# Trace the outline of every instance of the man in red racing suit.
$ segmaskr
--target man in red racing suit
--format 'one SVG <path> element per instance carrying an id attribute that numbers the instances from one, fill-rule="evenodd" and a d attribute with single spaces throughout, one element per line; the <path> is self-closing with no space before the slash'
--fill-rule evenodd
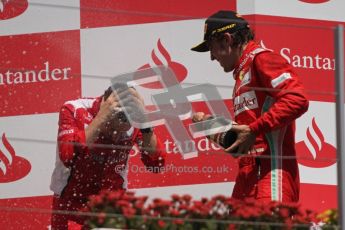
<path id="1" fill-rule="evenodd" d="M 86 207 L 87 198 L 91 195 L 97 194 L 102 190 L 113 190 L 126 189 L 127 182 L 128 162 L 129 154 L 135 144 L 141 149 L 141 158 L 146 167 L 153 172 L 158 172 L 160 168 L 164 165 L 164 155 L 160 150 L 162 145 L 151 130 L 141 130 L 130 127 L 129 122 L 121 122 L 118 116 L 114 112 L 114 107 L 120 106 L 117 100 L 112 93 L 106 101 L 103 96 L 95 98 L 85 98 L 66 102 L 62 107 L 59 116 L 59 124 L 57 154 L 55 168 L 52 176 L 51 189 L 54 193 L 53 206 L 53 211 L 64 211 L 71 212 L 63 215 L 58 213 L 53 213 L 52 218 L 52 229 L 57 229 L 59 230 L 68 229 L 68 222 L 71 221 L 82 225 L 85 219 L 82 215 L 77 215 L 72 212 L 81 211 Z M 130 89 L 132 96 L 139 98 L 135 90 Z M 151 144 L 152 149 L 146 149 L 143 147 L 150 147 Z"/>
<path id="2" fill-rule="evenodd" d="M 211 60 L 217 60 L 226 72 L 233 72 L 235 83 L 233 91 L 233 108 L 236 124 L 231 127 L 237 134 L 237 140 L 230 146 L 224 150 L 233 153 L 236 148 L 240 156 L 238 160 L 239 170 L 232 196 L 238 199 L 253 198 L 263 201 L 272 201 L 297 202 L 299 198 L 299 174 L 295 148 L 295 119 L 307 111 L 309 103 L 297 75 L 290 64 L 281 56 L 259 46 L 253 41 L 254 36 L 247 21 L 235 12 L 231 11 L 218 11 L 207 19 L 205 23 L 204 41 L 191 49 L 195 51 L 202 52 L 210 51 Z M 200 113 L 194 115 L 193 120 L 197 122 L 206 119 L 207 115 Z"/>
<path id="3" fill-rule="evenodd" d="M 254 147 L 251 152 L 252 156 L 244 156 L 239 158 L 239 173 L 236 180 L 236 184 L 233 193 L 233 197 L 242 199 L 246 197 L 254 197 L 261 200 L 271 200 L 291 202 L 297 202 L 299 198 L 299 174 L 295 148 L 295 125 L 294 120 L 303 114 L 308 109 L 308 102 L 296 74 L 284 58 L 279 55 L 264 49 L 251 41 L 247 45 L 243 52 L 241 57 L 234 70 L 234 78 L 236 82 L 233 93 L 233 101 L 235 120 L 239 125 L 249 125 L 250 130 L 256 137 Z"/>

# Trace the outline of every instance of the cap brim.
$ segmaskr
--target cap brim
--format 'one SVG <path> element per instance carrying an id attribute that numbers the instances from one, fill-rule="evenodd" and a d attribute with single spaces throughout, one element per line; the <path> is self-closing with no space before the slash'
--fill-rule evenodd
<path id="1" fill-rule="evenodd" d="M 192 48 L 191 49 L 192 51 L 201 52 L 205 52 L 209 51 L 209 48 L 207 44 L 207 41 L 203 41 L 203 42 Z"/>

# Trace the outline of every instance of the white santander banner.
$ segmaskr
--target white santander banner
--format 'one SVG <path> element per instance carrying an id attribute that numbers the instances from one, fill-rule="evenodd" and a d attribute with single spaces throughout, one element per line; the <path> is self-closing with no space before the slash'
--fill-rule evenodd
<path id="1" fill-rule="evenodd" d="M 210 62 L 209 53 L 202 54 L 191 52 L 190 48 L 201 39 L 205 17 L 221 9 L 238 11 L 251 23 L 258 41 L 281 55 L 294 66 L 306 88 L 310 101 L 309 111 L 296 121 L 296 144 L 301 180 L 301 203 L 303 207 L 320 211 L 337 206 L 335 115 L 334 78 L 334 41 L 332 28 L 337 24 L 345 22 L 345 17 L 341 9 L 345 9 L 345 3 L 340 0 L 252 0 L 248 1 L 220 0 L 215 4 L 207 0 L 167 1 L 153 0 L 140 1 L 82 0 L 71 1 L 63 0 L 0 0 L 0 50 L 1 54 L 0 81 L 0 210 L 1 218 L 0 225 L 10 229 L 43 229 L 49 228 L 52 193 L 49 189 L 50 178 L 55 162 L 56 141 L 58 114 L 61 105 L 66 101 L 81 97 L 100 96 L 109 85 L 112 78 L 118 75 L 164 64 L 170 66 L 183 88 L 203 83 L 210 83 L 216 86 L 227 106 L 232 107 L 230 100 L 234 83 L 232 75 L 224 73 L 218 64 Z M 140 194 L 167 198 L 173 193 L 188 193 L 196 198 L 221 194 L 230 196 L 237 172 L 237 162 L 233 157 L 223 152 L 206 138 L 193 139 L 193 143 L 176 143 L 165 126 L 159 126 L 158 130 L 167 156 L 166 164 L 169 169 L 159 175 L 141 171 L 142 163 L 134 151 L 129 163 L 128 187 Z M 147 105 L 152 105 L 151 95 L 165 91 L 158 81 L 136 87 L 143 96 Z M 186 160 L 182 159 L 177 145 L 192 144 L 198 151 L 198 157 Z M 209 109 L 205 102 L 193 102 L 193 108 L 200 111 Z M 191 122 L 186 119 L 185 126 Z"/>

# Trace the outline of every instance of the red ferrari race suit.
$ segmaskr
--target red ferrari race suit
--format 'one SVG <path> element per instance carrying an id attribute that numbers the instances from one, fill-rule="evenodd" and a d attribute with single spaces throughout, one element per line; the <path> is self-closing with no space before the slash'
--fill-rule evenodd
<path id="1" fill-rule="evenodd" d="M 53 205 L 53 210 L 72 211 L 79 211 L 86 207 L 87 198 L 91 195 L 97 194 L 102 190 L 111 190 L 126 189 L 127 182 L 128 162 L 129 155 L 133 145 L 142 145 L 142 135 L 139 129 L 132 128 L 126 132 L 119 132 L 117 136 L 117 140 L 110 140 L 104 139 L 101 135 L 92 147 L 85 144 L 85 128 L 90 124 L 97 114 L 99 110 L 102 97 L 80 99 L 66 102 L 62 107 L 59 116 L 59 124 L 57 152 L 57 157 L 50 188 L 54 192 Z M 148 154 L 146 151 L 141 151 L 141 158 L 146 167 L 151 171 L 157 171 L 164 165 L 165 155 L 161 152 L 162 146 L 157 138 L 157 152 Z M 67 225 L 69 220 L 82 224 L 84 220 L 83 216 L 53 214 L 52 219 L 52 229 L 67 229 Z"/>
<path id="2" fill-rule="evenodd" d="M 251 154 L 238 158 L 239 170 L 232 196 L 238 199 L 242 199 L 250 197 L 254 198 L 258 200 L 267 201 L 271 200 L 289 202 L 297 202 L 299 199 L 299 172 L 296 158 L 295 143 L 295 119 L 307 111 L 309 103 L 304 92 L 303 87 L 299 81 L 297 76 L 292 67 L 284 58 L 270 50 L 264 49 L 251 40 L 246 47 L 242 55 L 233 72 L 235 81 L 235 85 L 233 93 L 233 101 L 235 121 L 239 124 L 249 125 L 251 131 L 256 134 L 256 139 L 254 148 Z"/>

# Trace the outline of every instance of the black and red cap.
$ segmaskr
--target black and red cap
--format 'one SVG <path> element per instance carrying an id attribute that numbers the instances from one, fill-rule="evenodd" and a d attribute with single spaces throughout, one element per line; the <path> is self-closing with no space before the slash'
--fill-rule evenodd
<path id="1" fill-rule="evenodd" d="M 204 31 L 204 37 L 203 42 L 192 48 L 190 49 L 193 51 L 201 52 L 205 52 L 209 51 L 208 42 L 212 37 L 218 34 L 227 32 L 232 33 L 242 29 L 248 28 L 249 26 L 248 22 L 244 19 L 237 13 L 233 11 L 219 11 L 207 18 L 205 22 Z"/>

